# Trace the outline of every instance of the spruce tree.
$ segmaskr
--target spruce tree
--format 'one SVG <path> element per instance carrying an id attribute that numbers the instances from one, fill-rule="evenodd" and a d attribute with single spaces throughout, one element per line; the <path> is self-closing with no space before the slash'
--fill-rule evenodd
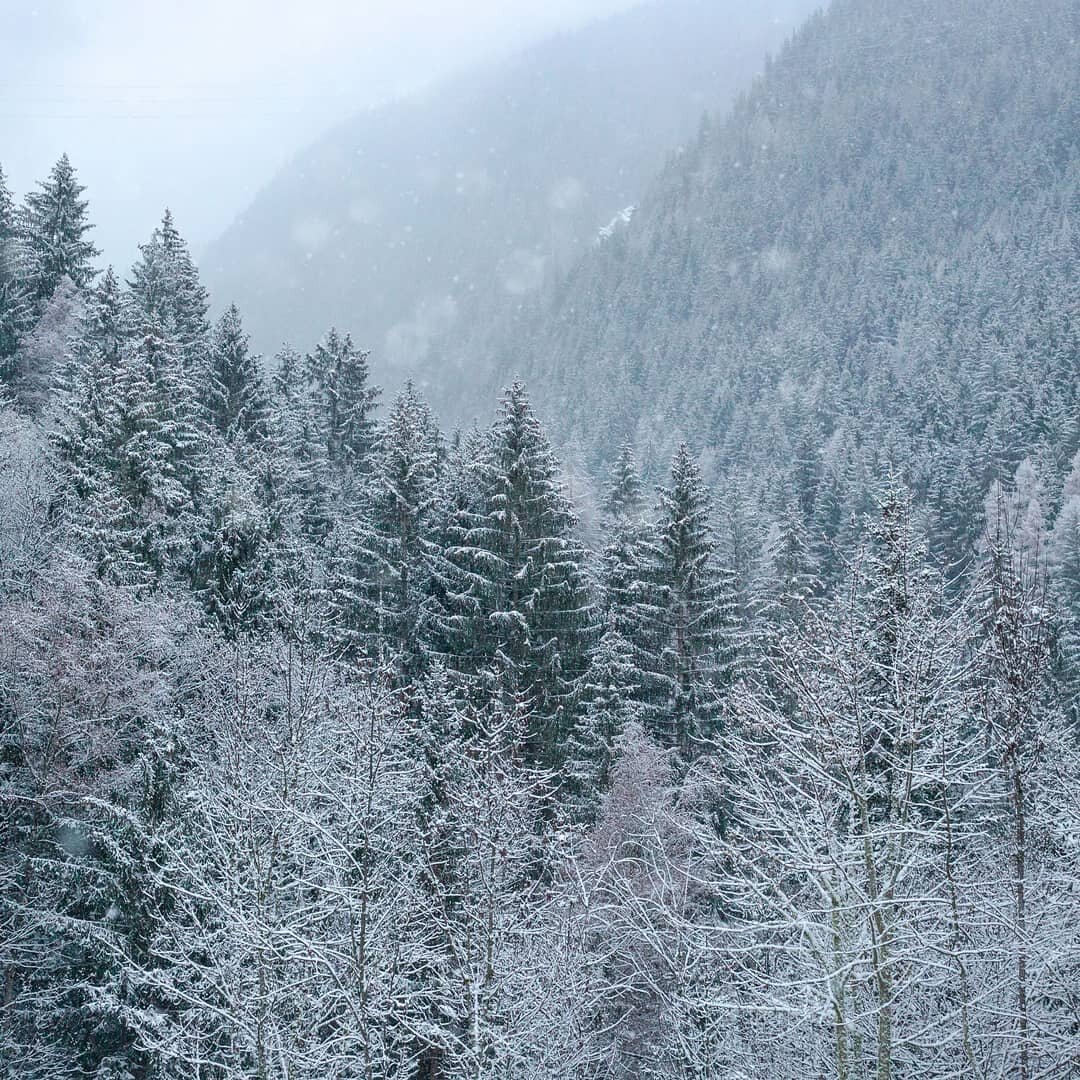
<path id="1" fill-rule="evenodd" d="M 305 541 L 318 543 L 325 539 L 333 525 L 333 489 L 324 438 L 304 375 L 303 359 L 294 351 L 287 348 L 278 356 L 278 364 L 272 380 L 270 414 L 273 449 L 273 475 L 268 476 L 267 499 L 287 502 L 295 515 L 297 531 Z"/>
<path id="2" fill-rule="evenodd" d="M 258 442 L 266 437 L 268 405 L 260 373 L 259 357 L 251 353 L 248 335 L 244 332 L 239 311 L 234 304 L 221 316 L 214 329 L 206 372 L 198 390 L 210 425 L 224 438 L 230 441 L 241 439 L 251 442 Z"/>
<path id="3" fill-rule="evenodd" d="M 78 505 L 73 508 L 73 525 L 100 573 L 129 584 L 150 584 L 189 557 L 196 529 L 195 508 L 203 483 L 202 438 L 192 419 L 193 403 L 190 388 L 169 345 L 152 331 L 121 341 L 116 330 L 121 317 L 114 278 L 107 276 L 97 295 L 75 350 L 67 386 L 60 398 L 55 439 L 65 480 Z"/>
<path id="4" fill-rule="evenodd" d="M 818 571 L 819 565 L 816 552 L 797 501 L 793 501 L 783 509 L 768 531 L 757 569 L 752 603 L 753 629 L 750 660 L 756 668 L 774 651 L 783 637 L 790 634 L 803 620 L 808 605 L 821 596 L 824 590 Z"/>
<path id="5" fill-rule="evenodd" d="M 20 337 L 31 324 L 33 312 L 26 287 L 18 275 L 17 252 L 18 225 L 14 204 L 3 173 L 0 168 L 0 380 L 10 382 L 13 374 L 9 369 L 9 359 L 14 353 Z"/>
<path id="6" fill-rule="evenodd" d="M 629 724 L 639 722 L 642 710 L 634 692 L 638 683 L 638 675 L 632 646 L 609 621 L 608 628 L 590 653 L 588 666 L 579 691 L 579 709 L 567 756 L 566 776 L 570 797 L 570 813 L 579 820 L 590 821 L 595 819 L 603 791 L 607 788 L 617 740 Z"/>
<path id="7" fill-rule="evenodd" d="M 601 555 L 600 572 L 604 607 L 613 626 L 624 635 L 629 632 L 631 614 L 640 590 L 642 543 L 644 535 L 644 498 L 632 446 L 625 442 L 613 467 L 603 503 L 603 525 L 609 540 Z"/>
<path id="8" fill-rule="evenodd" d="M 87 219 L 88 202 L 82 198 L 86 186 L 80 184 L 68 157 L 65 153 L 54 166 L 46 180 L 39 183 L 39 190 L 26 195 L 21 234 L 25 267 L 24 274 L 32 299 L 40 307 L 51 297 L 62 279 L 66 276 L 80 289 L 88 286 L 96 274 L 91 262 L 101 253 L 86 237 L 92 226 Z"/>
<path id="9" fill-rule="evenodd" d="M 260 633 L 272 627 L 277 587 L 275 557 L 281 536 L 280 507 L 261 506 L 256 489 L 258 478 L 254 473 L 240 468 L 228 448 L 220 448 L 214 457 L 202 526 L 195 542 L 192 582 L 196 595 L 228 639 L 233 640 L 245 634 Z"/>
<path id="10" fill-rule="evenodd" d="M 711 505 L 698 465 L 685 443 L 678 447 L 672 463 L 670 487 L 660 489 L 658 520 L 645 546 L 645 589 L 633 613 L 633 640 L 644 683 L 645 721 L 655 736 L 687 757 L 693 753 L 700 740 L 712 735 L 727 659 L 729 610 L 730 602 L 715 555 L 715 544 L 710 523 Z"/>
<path id="11" fill-rule="evenodd" d="M 125 583 L 146 582 L 153 576 L 143 560 L 139 504 L 131 502 L 133 491 L 119 482 L 126 463 L 124 457 L 125 408 L 139 406 L 138 395 L 149 394 L 149 383 L 131 386 L 128 366 L 131 349 L 127 308 L 115 274 L 110 267 L 92 292 L 81 325 L 75 337 L 53 409 L 54 425 L 51 434 L 64 491 L 69 498 L 69 522 L 82 550 L 100 575 Z"/>
<path id="12" fill-rule="evenodd" d="M 137 331 L 152 328 L 154 332 L 169 342 L 190 378 L 201 375 L 206 363 L 209 346 L 208 298 L 186 244 L 176 227 L 170 211 L 166 209 L 162 221 L 145 244 L 140 245 L 140 257 L 133 268 L 129 285 L 135 317 L 133 322 Z"/>
<path id="13" fill-rule="evenodd" d="M 479 461 L 458 464 L 472 472 L 471 482 L 458 487 L 463 503 L 453 511 L 448 522 L 445 567 L 436 586 L 442 594 L 441 641 L 453 664 L 476 676 L 497 664 L 516 689 L 530 697 L 533 719 L 528 749 L 534 760 L 557 765 L 566 755 L 565 741 L 571 727 L 573 692 L 583 672 L 595 621 L 594 608 L 586 587 L 583 549 L 573 533 L 577 524 L 561 487 L 558 463 L 520 383 L 516 383 L 503 394 L 500 412 Z"/>
<path id="14" fill-rule="evenodd" d="M 624 442 L 620 447 L 618 456 L 612 468 L 609 483 L 603 503 L 604 514 L 608 520 L 622 527 L 627 527 L 639 521 L 644 505 L 643 491 L 632 442 Z"/>
<path id="15" fill-rule="evenodd" d="M 122 296 L 117 278 L 110 266 L 99 284 L 93 288 L 79 329 L 71 345 L 71 351 L 60 384 L 54 414 L 56 421 L 52 436 L 65 477 L 74 493 L 84 501 L 100 490 L 102 470 L 108 466 L 110 430 L 117 421 L 116 380 L 127 330 Z"/>
<path id="16" fill-rule="evenodd" d="M 375 443 L 374 411 L 381 390 L 369 384 L 368 353 L 355 348 L 349 335 L 341 336 L 332 328 L 306 359 L 307 377 L 312 387 L 316 413 L 323 432 L 328 460 L 337 468 L 362 472 L 369 468 Z"/>
<path id="17" fill-rule="evenodd" d="M 404 671 L 414 675 L 422 665 L 421 613 L 428 591 L 433 552 L 430 532 L 442 451 L 441 437 L 432 413 L 409 383 L 395 400 L 388 417 L 379 430 L 368 497 L 350 525 L 351 548 L 337 584 L 343 629 L 352 646 L 371 656 L 385 654 L 396 658 Z"/>

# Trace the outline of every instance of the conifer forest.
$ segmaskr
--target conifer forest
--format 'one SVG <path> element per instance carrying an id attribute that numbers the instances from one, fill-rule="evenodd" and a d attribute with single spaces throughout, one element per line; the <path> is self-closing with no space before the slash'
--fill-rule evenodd
<path id="1" fill-rule="evenodd" d="M 784 35 L 736 3 L 754 59 L 727 54 L 720 7 L 697 0 L 657 0 L 554 40 L 428 104 L 393 105 L 330 134 L 313 159 L 295 158 L 201 262 L 170 210 L 122 265 L 108 266 L 95 234 L 95 189 L 65 152 L 25 191 L 0 170 L 0 1078 L 12 1080 L 1056 1080 L 1080 1076 L 1080 6 L 1076 0 L 845 0 L 801 5 Z M 385 211 L 370 227 L 354 213 L 370 162 L 352 146 L 454 140 L 458 122 L 517 156 L 482 189 L 422 193 L 409 149 L 376 176 Z M 288 229 L 308 183 L 331 226 L 304 256 Z M 547 146 L 563 172 L 577 159 L 592 201 L 548 200 Z M 456 266 L 468 277 L 434 322 L 424 291 Z M 359 270 L 372 248 L 416 202 L 416 228 Z M 292 345 L 265 341 L 300 307 Z M 680 77 L 705 87 L 681 113 Z M 648 114 L 636 143 L 622 131 L 632 113 Z"/>

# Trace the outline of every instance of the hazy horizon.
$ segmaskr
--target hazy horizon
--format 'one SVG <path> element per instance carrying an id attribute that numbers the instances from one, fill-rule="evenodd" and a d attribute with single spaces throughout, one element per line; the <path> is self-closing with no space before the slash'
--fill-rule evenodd
<path id="1" fill-rule="evenodd" d="M 90 12 L 70 0 L 55 0 L 4 15 L 5 38 L 11 45 L 0 118 L 0 161 L 12 189 L 20 200 L 64 151 L 69 154 L 93 204 L 94 238 L 106 261 L 126 269 L 167 205 L 197 254 L 221 232 L 292 155 L 359 110 L 408 94 L 459 69 L 494 60 L 554 33 L 637 5 L 634 0 L 517 0 L 511 5 L 475 0 L 450 4 L 429 0 L 367 0 L 354 6 L 343 0 L 322 0 L 302 7 L 235 0 L 223 8 L 198 0 L 181 10 L 127 0 L 105 0 Z"/>

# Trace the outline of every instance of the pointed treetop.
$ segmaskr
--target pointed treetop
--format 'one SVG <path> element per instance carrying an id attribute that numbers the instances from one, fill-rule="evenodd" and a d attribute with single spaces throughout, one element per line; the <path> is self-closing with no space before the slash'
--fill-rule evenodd
<path id="1" fill-rule="evenodd" d="M 620 448 L 618 457 L 611 470 L 609 484 L 604 500 L 603 511 L 616 523 L 624 523 L 634 520 L 640 513 L 643 506 L 643 492 L 632 443 L 626 441 Z"/>
<path id="2" fill-rule="evenodd" d="M 14 201 L 6 180 L 2 167 L 0 165 L 0 245 L 15 235 L 16 227 Z"/>
<path id="3" fill-rule="evenodd" d="M 90 264 L 101 252 L 84 236 L 93 227 L 87 219 L 87 201 L 81 197 L 86 188 L 78 180 L 68 157 L 65 153 L 53 167 L 47 179 L 38 183 L 39 190 L 26 195 L 24 215 L 24 240 L 28 265 L 26 276 L 39 303 L 49 299 L 65 275 L 79 288 L 86 288 L 97 274 Z"/>

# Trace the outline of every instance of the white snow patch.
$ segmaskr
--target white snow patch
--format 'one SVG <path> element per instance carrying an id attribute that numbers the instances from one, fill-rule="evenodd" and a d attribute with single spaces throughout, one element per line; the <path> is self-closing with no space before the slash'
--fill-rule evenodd
<path id="1" fill-rule="evenodd" d="M 630 223 L 636 211 L 637 206 L 631 205 L 622 210 L 606 225 L 599 230 L 595 241 L 598 245 L 609 239 L 618 231 Z"/>

